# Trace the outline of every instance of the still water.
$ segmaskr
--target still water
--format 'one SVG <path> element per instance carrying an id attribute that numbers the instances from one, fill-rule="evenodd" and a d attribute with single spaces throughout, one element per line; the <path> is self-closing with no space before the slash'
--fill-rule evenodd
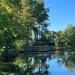
<path id="1" fill-rule="evenodd" d="M 67 50 L 59 50 L 46 53 L 40 53 L 38 56 L 38 57 L 32 54 L 33 56 L 32 57 L 28 57 L 27 60 L 28 60 L 27 63 L 28 66 L 26 67 L 29 67 L 24 70 L 28 69 L 28 72 L 32 72 L 28 75 L 75 75 L 75 53 L 74 49 L 69 49 Z M 25 75 L 27 75 L 26 73 Z"/>
<path id="2" fill-rule="evenodd" d="M 7 69 L 3 68 L 4 69 L 0 69 L 1 70 L 4 72 L 8 73 L 7 72 L 11 73 L 6 75 L 75 75 L 75 49 L 71 48 L 73 49 L 60 50 L 56 50 L 45 52 L 23 52 L 23 53 L 19 55 L 18 59 L 16 61 L 18 62 L 15 62 L 16 66 L 12 65 L 9 63 L 9 67 L 8 65 L 4 67 L 7 67 Z M 6 74 L 2 74 L 0 75 L 4 75 Z"/>
<path id="3" fill-rule="evenodd" d="M 49 67 L 48 71 L 52 73 L 48 74 L 48 75 L 52 74 L 50 75 L 75 75 L 75 69 L 72 71 L 68 70 L 68 68 L 63 64 L 59 64 L 57 60 L 57 58 L 53 59 L 52 60 L 47 62 L 47 63 L 49 66 Z"/>
<path id="4" fill-rule="evenodd" d="M 52 59 L 47 61 L 46 63 L 49 65 L 48 71 L 51 73 L 49 74 L 48 75 L 52 74 L 50 75 L 75 75 L 75 53 L 74 49 L 68 49 L 66 50 L 62 51 L 64 50 L 59 50 L 56 52 L 55 53 L 55 58 Z"/>

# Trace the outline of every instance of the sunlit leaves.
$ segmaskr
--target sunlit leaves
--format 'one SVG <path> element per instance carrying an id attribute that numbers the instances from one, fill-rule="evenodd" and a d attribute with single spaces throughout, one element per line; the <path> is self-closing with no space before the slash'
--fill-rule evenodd
<path id="1" fill-rule="evenodd" d="M 0 12 L 4 13 L 3 12 L 4 9 L 6 13 L 11 13 L 13 10 L 11 4 L 8 3 L 7 0 L 1 0 L 0 3 L 0 7 L 1 5 L 0 10 L 3 10 Z"/>
<path id="2" fill-rule="evenodd" d="M 58 32 L 57 31 L 58 39 L 57 37 L 58 43 L 59 45 L 64 46 L 74 46 L 75 44 L 75 38 L 74 40 L 75 36 L 75 26 L 71 25 L 67 25 L 67 26 L 64 31 Z"/>

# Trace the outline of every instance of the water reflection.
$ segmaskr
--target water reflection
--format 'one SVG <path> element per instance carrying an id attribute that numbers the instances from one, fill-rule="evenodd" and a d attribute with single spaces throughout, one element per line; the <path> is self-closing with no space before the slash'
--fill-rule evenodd
<path id="1" fill-rule="evenodd" d="M 24 52 L 26 53 L 22 52 L 24 53 L 20 54 L 18 58 L 19 58 L 19 60 L 21 63 L 19 65 L 15 64 L 11 65 L 11 64 L 6 66 L 8 67 L 6 71 L 6 69 L 1 69 L 4 73 L 5 71 L 10 73 L 10 75 L 64 75 L 62 74 L 67 75 L 75 75 L 75 49 L 67 49 L 65 50 L 56 50 L 48 52 L 37 52 L 39 53 L 35 52 L 37 53 L 34 52 L 30 53 L 32 52 L 28 53 Z M 23 62 L 20 61 L 22 61 L 23 58 Z M 7 75 L 9 75 L 8 73 Z"/>
<path id="2" fill-rule="evenodd" d="M 69 71 L 67 68 L 67 66 L 66 68 L 64 64 L 59 64 L 57 59 L 55 59 L 57 58 L 53 59 L 50 61 L 46 63 L 50 65 L 49 68 L 50 73 L 51 71 L 51 75 L 75 75 L 75 68 L 73 71 Z"/>
<path id="3" fill-rule="evenodd" d="M 75 50 L 73 49 L 68 49 L 64 51 L 60 50 L 62 51 L 59 50 L 57 51 L 56 56 L 58 60 L 58 61 L 60 64 L 64 64 L 66 68 L 67 66 L 68 70 L 73 71 L 73 70 L 75 67 Z"/>

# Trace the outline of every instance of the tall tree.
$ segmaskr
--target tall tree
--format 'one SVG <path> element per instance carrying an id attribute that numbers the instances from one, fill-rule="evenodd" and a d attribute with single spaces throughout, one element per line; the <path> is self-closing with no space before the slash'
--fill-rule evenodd
<path id="1" fill-rule="evenodd" d="M 44 1 L 42 0 L 0 0 L 0 56 L 1 60 L 0 61 L 3 62 L 8 62 L 8 64 L 11 63 L 12 65 L 13 60 L 14 62 L 17 56 L 17 49 L 19 49 L 24 45 L 28 45 L 31 41 L 32 32 L 30 31 L 37 29 L 39 31 L 41 30 L 43 33 L 47 28 L 48 24 L 47 23 L 48 17 L 47 10 L 44 6 Z M 41 28 L 38 28 L 39 27 Z"/>

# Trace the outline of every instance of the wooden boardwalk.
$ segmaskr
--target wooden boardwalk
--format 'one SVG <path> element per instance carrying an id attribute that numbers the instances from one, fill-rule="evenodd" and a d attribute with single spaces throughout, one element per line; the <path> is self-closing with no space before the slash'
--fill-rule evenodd
<path id="1" fill-rule="evenodd" d="M 34 57 L 43 56 L 47 56 L 53 54 L 55 52 L 53 48 L 53 47 L 46 45 L 42 46 L 44 45 L 40 46 L 28 46 L 24 48 L 21 50 L 20 51 L 20 56 L 24 56 L 29 57 L 27 56 Z"/>
<path id="2" fill-rule="evenodd" d="M 22 49 L 21 51 L 24 51 L 29 52 L 27 51 L 34 52 L 44 52 L 52 50 L 54 48 L 52 46 L 44 45 L 45 46 L 41 45 L 43 46 L 28 46 Z"/>

